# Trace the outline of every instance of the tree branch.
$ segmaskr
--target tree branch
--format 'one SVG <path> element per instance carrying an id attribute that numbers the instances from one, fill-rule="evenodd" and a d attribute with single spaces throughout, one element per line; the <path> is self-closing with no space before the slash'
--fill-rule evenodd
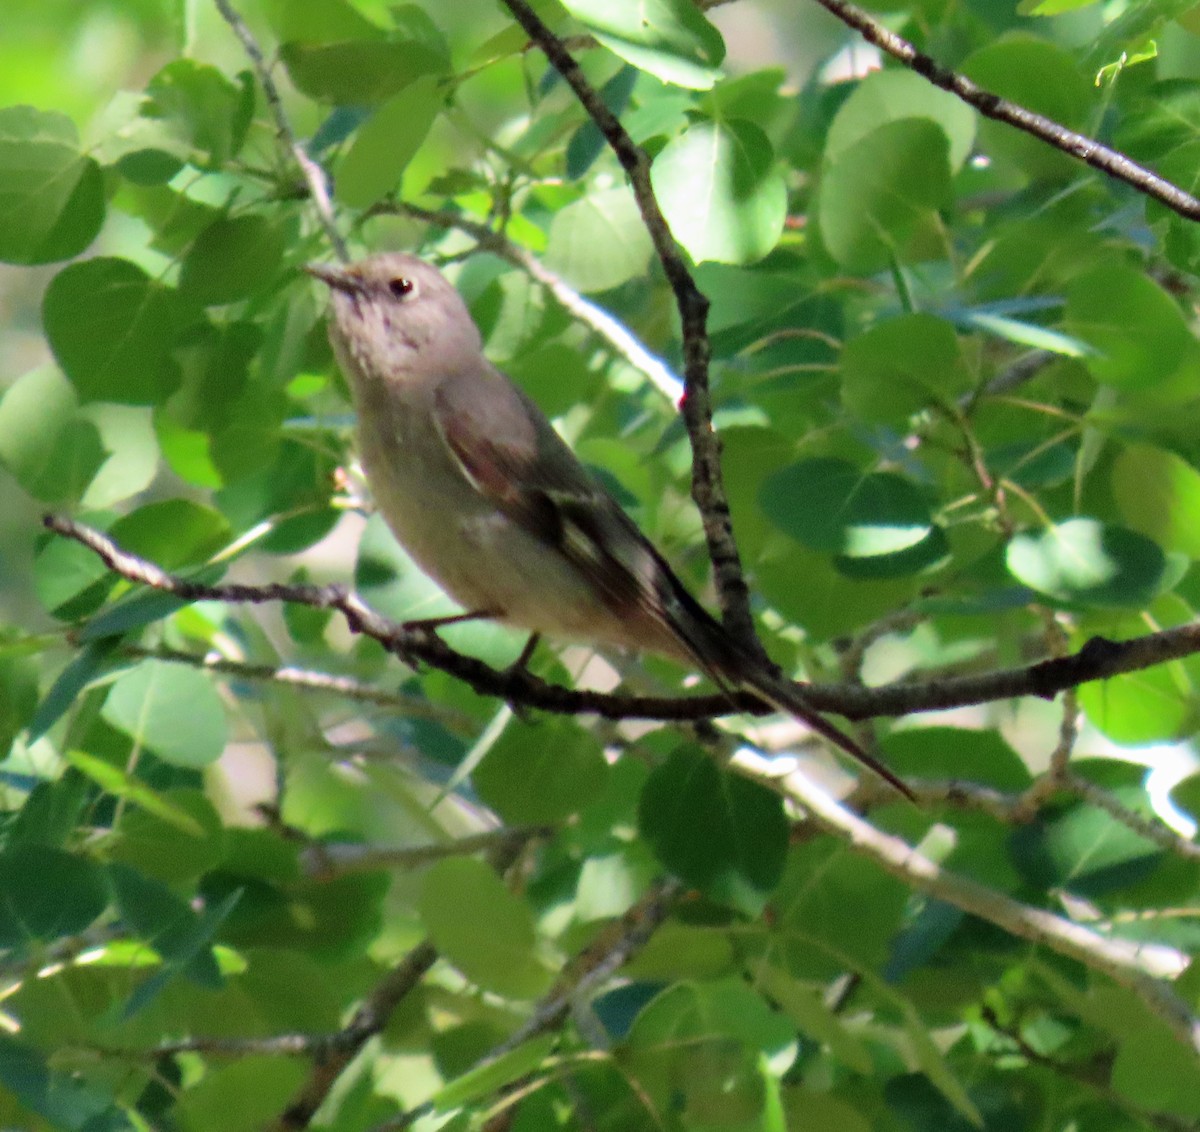
<path id="1" fill-rule="evenodd" d="M 612 720 L 649 719 L 667 722 L 693 722 L 738 712 L 762 715 L 772 710 L 749 694 L 716 694 L 679 697 L 625 696 L 569 689 L 548 683 L 523 670 L 499 670 L 450 648 L 428 630 L 406 628 L 378 615 L 342 587 L 272 583 L 259 586 L 240 584 L 211 585 L 183 579 L 123 550 L 100 532 L 61 516 L 46 515 L 44 526 L 91 549 L 118 575 L 189 601 L 208 600 L 250 605 L 284 601 L 340 612 L 352 630 L 370 636 L 406 663 L 424 662 L 458 677 L 480 693 L 556 714 L 594 714 Z M 1121 642 L 1093 636 L 1076 654 L 985 674 L 867 687 L 854 684 L 804 685 L 805 698 L 814 710 L 836 713 L 855 720 L 961 707 L 1031 695 L 1051 699 L 1065 689 L 1200 653 L 1200 624 L 1189 624 Z"/>
<path id="2" fill-rule="evenodd" d="M 248 27 L 228 0 L 214 0 L 215 5 L 241 43 L 251 62 L 275 121 L 278 132 L 304 176 L 321 224 L 332 248 L 340 261 L 346 264 L 349 260 L 347 247 L 336 225 L 326 177 L 322 168 L 307 152 L 294 133 L 283 106 L 282 99 L 264 55 Z"/>
<path id="3" fill-rule="evenodd" d="M 572 90 L 609 145 L 628 176 L 645 225 L 675 297 L 681 320 L 685 391 L 680 406 L 692 447 L 692 494 L 701 516 L 726 629 L 747 648 L 762 653 L 762 647 L 754 630 L 748 590 L 732 528 L 732 522 L 720 466 L 721 443 L 713 427 L 708 377 L 710 346 L 706 325 L 709 302 L 697 287 L 687 265 L 684 252 L 674 238 L 651 187 L 649 156 L 633 140 L 585 76 L 563 43 L 535 13 L 526 0 L 502 0 L 528 35 L 537 43 Z"/>
<path id="4" fill-rule="evenodd" d="M 1103 937 L 1087 927 L 1040 908 L 1029 906 L 939 866 L 901 839 L 881 831 L 828 796 L 797 770 L 773 777 L 751 760 L 736 755 L 733 764 L 740 772 L 773 789 L 803 809 L 816 826 L 872 860 L 907 885 L 987 921 L 1013 935 L 1047 947 L 1108 977 L 1130 990 L 1183 1041 L 1200 1054 L 1200 1021 L 1160 977 L 1178 975 L 1185 964 L 1170 964 L 1143 951 L 1138 943 Z"/>
<path id="5" fill-rule="evenodd" d="M 1117 151 L 980 87 L 969 79 L 945 67 L 875 20 L 863 10 L 844 0 L 815 0 L 824 8 L 871 43 L 940 88 L 952 93 L 987 117 L 1007 124 L 1038 138 L 1053 147 L 1128 185 L 1189 220 L 1200 220 L 1200 200 Z"/>

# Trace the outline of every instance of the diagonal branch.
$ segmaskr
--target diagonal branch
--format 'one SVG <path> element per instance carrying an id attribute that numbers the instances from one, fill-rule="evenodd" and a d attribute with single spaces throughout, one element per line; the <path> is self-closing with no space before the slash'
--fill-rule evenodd
<path id="1" fill-rule="evenodd" d="M 322 168 L 307 152 L 293 131 L 284 109 L 281 97 L 263 53 L 245 22 L 227 0 L 214 0 L 215 5 L 241 43 L 251 62 L 275 121 L 279 135 L 299 167 L 306 181 L 320 221 L 332 248 L 341 262 L 348 262 L 349 256 L 346 244 L 336 226 L 327 180 Z"/>
<path id="2" fill-rule="evenodd" d="M 427 630 L 407 628 L 378 615 L 342 587 L 272 583 L 260 585 L 200 583 L 169 574 L 156 565 L 120 549 L 110 538 L 86 526 L 60 516 L 46 515 L 44 526 L 91 549 L 119 576 L 190 601 L 208 600 L 242 604 L 259 604 L 284 601 L 340 612 L 352 630 L 370 636 L 406 663 L 424 662 L 458 677 L 480 693 L 556 714 L 594 714 L 610 720 L 643 719 L 692 722 L 730 714 L 731 710 L 762 715 L 773 710 L 747 693 L 725 693 L 679 697 L 627 696 L 576 690 L 548 683 L 522 669 L 499 670 L 452 649 Z M 817 711 L 837 713 L 854 720 L 953 708 L 1033 695 L 1049 699 L 1069 688 L 1200 653 L 1200 624 L 1188 624 L 1119 643 L 1094 636 L 1076 653 L 1016 668 L 977 675 L 867 687 L 857 684 L 803 685 L 806 700 Z"/>
<path id="3" fill-rule="evenodd" d="M 1139 192 L 1158 201 L 1187 219 L 1200 220 L 1200 200 L 1118 151 L 983 88 L 964 76 L 946 68 L 874 19 L 866 12 L 845 0 L 815 0 L 824 8 L 871 43 L 940 88 L 952 93 L 987 117 L 1007 124 L 1038 138 L 1053 147 L 1132 187 Z"/>
<path id="4" fill-rule="evenodd" d="M 1183 1041 L 1200 1054 L 1200 1020 L 1162 978 L 1179 974 L 1186 961 L 1173 965 L 1146 952 L 1135 942 L 1108 938 L 1083 925 L 1038 907 L 1033 907 L 941 867 L 900 838 L 878 829 L 836 801 L 796 770 L 779 777 L 763 772 L 754 760 L 735 756 L 733 768 L 779 793 L 802 808 L 817 827 L 840 840 L 910 886 L 999 927 L 1009 933 L 1073 959 L 1129 989 Z"/>
<path id="5" fill-rule="evenodd" d="M 633 140 L 587 79 L 561 39 L 550 30 L 525 0 L 502 0 L 531 39 L 537 43 L 572 90 L 609 145 L 628 176 L 645 225 L 674 294 L 681 321 L 685 391 L 680 406 L 692 448 L 692 494 L 701 515 L 723 616 L 727 628 L 745 647 L 761 653 L 750 610 L 749 591 L 745 581 L 720 468 L 720 441 L 713 427 L 709 377 L 710 344 L 707 331 L 708 299 L 700 292 L 687 265 L 684 253 L 672 234 L 651 187 L 649 156 Z"/>

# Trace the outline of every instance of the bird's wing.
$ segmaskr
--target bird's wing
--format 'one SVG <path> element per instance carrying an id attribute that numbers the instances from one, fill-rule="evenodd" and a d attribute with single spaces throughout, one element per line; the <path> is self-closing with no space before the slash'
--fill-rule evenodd
<path id="1" fill-rule="evenodd" d="M 643 606 L 665 564 L 603 486 L 582 465 L 532 401 L 490 364 L 483 376 L 487 387 L 482 387 L 478 375 L 439 382 L 435 397 L 435 422 L 449 452 L 477 491 L 530 535 L 563 554 L 589 581 L 610 607 L 618 611 Z"/>

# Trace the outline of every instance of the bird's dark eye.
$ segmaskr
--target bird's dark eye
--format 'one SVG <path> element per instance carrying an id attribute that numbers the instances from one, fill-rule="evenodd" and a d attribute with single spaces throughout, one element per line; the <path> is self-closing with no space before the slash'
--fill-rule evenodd
<path id="1" fill-rule="evenodd" d="M 388 289 L 395 298 L 400 299 L 404 298 L 411 294 L 415 289 L 415 285 L 412 280 L 404 277 L 395 277 L 388 282 Z"/>

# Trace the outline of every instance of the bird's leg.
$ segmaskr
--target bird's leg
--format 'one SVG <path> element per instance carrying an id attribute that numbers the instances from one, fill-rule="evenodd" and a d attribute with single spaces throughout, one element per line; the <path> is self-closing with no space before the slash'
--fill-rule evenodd
<path id="1" fill-rule="evenodd" d="M 520 674 L 526 672 L 528 664 L 534 654 L 541 639 L 541 634 L 537 632 L 531 633 L 519 655 L 508 668 L 507 671 L 512 674 Z"/>

